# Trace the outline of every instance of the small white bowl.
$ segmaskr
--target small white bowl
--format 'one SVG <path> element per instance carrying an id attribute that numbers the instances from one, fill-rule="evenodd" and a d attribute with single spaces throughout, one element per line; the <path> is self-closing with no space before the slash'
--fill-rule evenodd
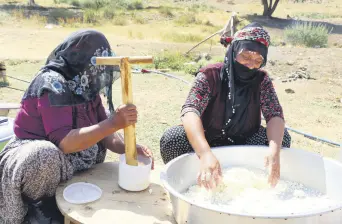
<path id="1" fill-rule="evenodd" d="M 144 190 L 148 188 L 150 184 L 150 175 L 152 164 L 152 159 L 144 156 L 138 155 L 138 166 L 134 166 L 128 165 L 126 163 L 126 159 L 125 154 L 121 154 L 123 155 L 120 155 L 119 170 L 119 178 L 118 183 L 120 187 L 126 190 L 131 191 L 140 191 Z"/>

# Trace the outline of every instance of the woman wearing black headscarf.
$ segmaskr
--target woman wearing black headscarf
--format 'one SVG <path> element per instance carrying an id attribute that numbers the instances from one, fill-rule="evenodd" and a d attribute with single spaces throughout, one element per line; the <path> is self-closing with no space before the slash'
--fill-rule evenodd
<path id="1" fill-rule="evenodd" d="M 269 76 L 261 68 L 266 65 L 270 36 L 259 24 L 252 23 L 236 33 L 233 37 L 224 38 L 223 45 L 230 44 L 223 63 L 208 65 L 200 70 L 186 101 L 182 108 L 181 117 L 183 125 L 169 128 L 160 139 L 160 148 L 162 157 L 165 163 L 182 154 L 195 151 L 200 160 L 201 168 L 198 178 L 198 184 L 210 189 L 218 184 L 222 174 L 219 162 L 209 147 L 233 145 L 269 145 L 271 151 L 266 160 L 266 164 L 271 166 L 269 181 L 272 186 L 276 185 L 280 175 L 280 167 L 279 156 L 281 147 L 290 147 L 291 137 L 284 128 L 284 118 L 282 109 Z M 267 122 L 267 128 L 261 127 L 261 111 Z"/>
<path id="2" fill-rule="evenodd" d="M 94 58 L 100 56 L 105 57 L 111 55 L 111 48 L 105 36 L 97 31 L 89 30 L 83 30 L 74 33 L 61 43 L 49 56 L 44 67 L 40 70 L 27 89 L 21 103 L 21 108 L 16 117 L 14 127 L 15 137 L 8 143 L 0 154 L 0 223 L 19 224 L 25 220 L 26 223 L 56 223 L 57 218 L 62 218 L 57 212 L 53 196 L 59 183 L 71 179 L 75 172 L 88 169 L 96 164 L 104 161 L 107 149 L 120 154 L 124 153 L 125 148 L 121 135 L 117 134 L 117 131 L 137 122 L 137 111 L 135 105 L 121 105 L 115 111 L 112 101 L 112 84 L 120 75 L 118 67 L 108 66 L 94 66 Z M 106 113 L 99 94 L 104 87 L 106 91 L 107 101 L 110 112 Z M 152 157 L 152 153 L 148 148 L 137 144 L 137 150 L 139 154 Z"/>

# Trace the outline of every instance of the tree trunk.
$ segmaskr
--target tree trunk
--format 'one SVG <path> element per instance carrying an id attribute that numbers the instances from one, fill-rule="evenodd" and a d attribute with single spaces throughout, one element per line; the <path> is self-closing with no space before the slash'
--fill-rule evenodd
<path id="1" fill-rule="evenodd" d="M 273 0 L 270 0 L 269 7 L 268 11 L 270 11 L 270 9 L 271 9 L 273 4 Z"/>
<path id="2" fill-rule="evenodd" d="M 275 0 L 274 4 L 273 1 L 274 0 L 269 0 L 269 2 L 268 4 L 268 0 L 262 0 L 262 5 L 263 3 L 264 9 L 263 16 L 272 17 L 272 15 L 276 9 L 280 0 Z"/>
<path id="3" fill-rule="evenodd" d="M 29 0 L 28 4 L 31 6 L 35 5 L 35 0 Z"/>
<path id="4" fill-rule="evenodd" d="M 269 8 L 268 4 L 268 0 L 262 0 L 262 5 L 263 3 L 264 9 L 263 16 L 267 16 L 268 12 L 268 8 Z"/>
<path id="5" fill-rule="evenodd" d="M 276 0 L 271 10 L 270 11 L 270 16 L 272 16 L 272 15 L 276 9 L 280 0 Z"/>

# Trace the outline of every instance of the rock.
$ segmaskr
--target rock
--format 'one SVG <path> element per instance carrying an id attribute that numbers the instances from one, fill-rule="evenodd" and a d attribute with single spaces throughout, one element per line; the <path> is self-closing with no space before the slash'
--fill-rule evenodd
<path id="1" fill-rule="evenodd" d="M 268 63 L 273 66 L 275 65 L 275 61 L 271 60 L 269 60 Z"/>
<path id="2" fill-rule="evenodd" d="M 303 76 L 305 79 L 311 79 L 310 74 L 308 74 L 308 73 Z"/>
<path id="3" fill-rule="evenodd" d="M 276 63 L 275 61 L 271 60 L 270 60 L 267 62 L 271 64 L 270 65 L 274 66 Z"/>
<path id="4" fill-rule="evenodd" d="M 202 58 L 204 58 L 209 61 L 210 60 L 213 58 L 209 55 L 211 54 L 205 53 L 202 55 Z"/>
<path id="5" fill-rule="evenodd" d="M 202 56 L 200 55 L 198 55 L 194 60 L 196 63 L 202 59 Z"/>
<path id="6" fill-rule="evenodd" d="M 289 74 L 288 73 L 287 78 L 294 78 L 295 76 L 295 74 Z"/>
<path id="7" fill-rule="evenodd" d="M 299 69 L 303 71 L 307 71 L 307 67 L 303 66 L 299 68 Z"/>
<path id="8" fill-rule="evenodd" d="M 288 60 L 287 65 L 294 65 L 295 62 L 293 61 L 289 61 Z"/>
<path id="9" fill-rule="evenodd" d="M 285 89 L 285 92 L 291 94 L 295 93 L 295 91 L 289 88 L 290 89 Z"/>
<path id="10" fill-rule="evenodd" d="M 48 24 L 44 27 L 47 29 L 51 29 L 54 28 L 54 25 L 52 24 Z"/>

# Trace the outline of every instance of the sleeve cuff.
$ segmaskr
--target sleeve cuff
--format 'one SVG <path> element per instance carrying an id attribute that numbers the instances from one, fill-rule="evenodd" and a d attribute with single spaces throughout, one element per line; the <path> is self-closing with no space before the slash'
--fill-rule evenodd
<path id="1" fill-rule="evenodd" d="M 267 117 L 266 119 L 265 117 L 266 123 L 267 124 L 272 118 L 276 117 L 280 117 L 279 118 L 283 119 L 284 123 L 285 121 L 285 120 L 281 113 L 274 113 L 276 114 L 272 114 L 272 115 Z"/>
<path id="2" fill-rule="evenodd" d="M 186 113 L 191 112 L 193 112 L 199 116 L 200 118 L 200 113 L 197 109 L 193 108 L 189 108 L 191 107 L 187 108 L 184 108 L 181 112 L 181 119 Z"/>

